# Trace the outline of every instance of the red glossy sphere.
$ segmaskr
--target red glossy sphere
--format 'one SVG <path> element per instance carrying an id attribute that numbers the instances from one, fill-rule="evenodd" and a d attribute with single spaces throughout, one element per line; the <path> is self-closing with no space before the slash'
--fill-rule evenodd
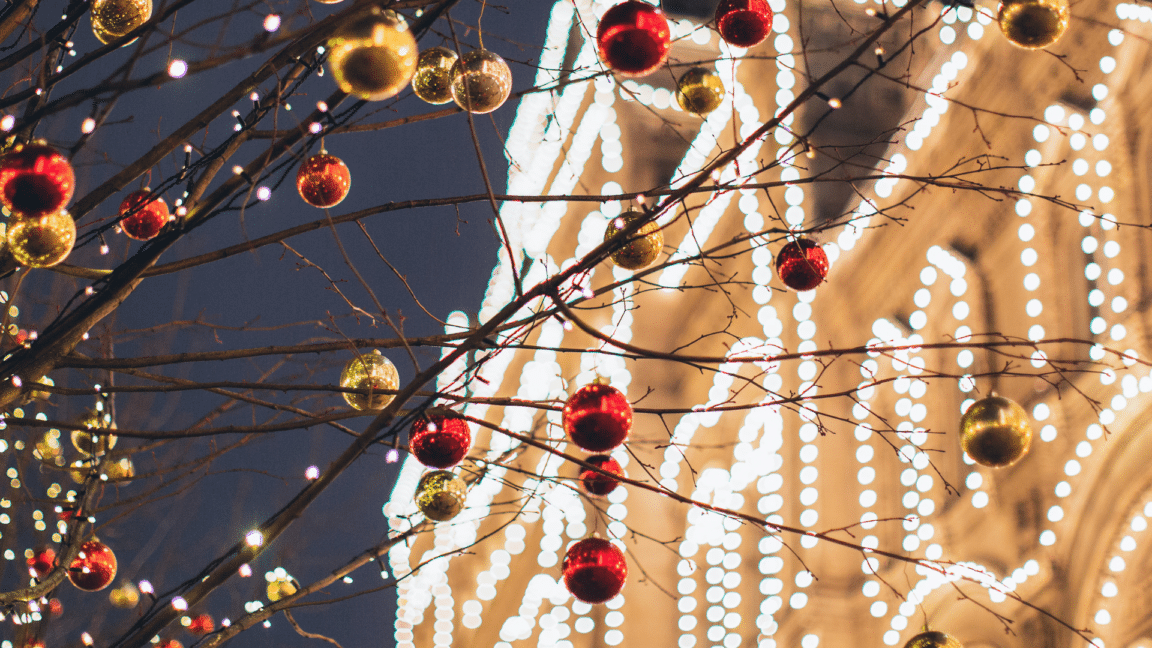
<path id="1" fill-rule="evenodd" d="M 49 613 L 54 616 L 60 616 L 63 612 L 63 608 L 61 603 L 58 598 L 54 598 L 49 600 L 48 607 Z"/>
<path id="2" fill-rule="evenodd" d="M 659 8 L 638 0 L 628 0 L 610 8 L 602 17 L 597 30 L 597 45 L 602 60 L 607 67 L 624 76 L 641 76 L 651 73 L 665 61 L 671 46 L 671 33 L 665 16 Z"/>
<path id="3" fill-rule="evenodd" d="M 616 479 L 603 475 L 585 467 L 580 474 L 581 483 L 585 491 L 593 495 L 603 496 L 607 495 L 616 489 L 620 482 Z M 586 458 L 586 462 L 604 471 L 620 476 L 624 475 L 622 467 L 615 459 L 607 455 L 596 455 Z"/>
<path id="4" fill-rule="evenodd" d="M 776 264 L 777 273 L 784 284 L 797 291 L 806 291 L 814 289 L 822 283 L 826 277 L 829 269 L 829 262 L 825 252 L 816 242 L 806 238 L 798 238 L 797 240 L 787 243 L 778 254 Z"/>
<path id="5" fill-rule="evenodd" d="M 766 0 L 722 0 L 717 8 L 716 15 L 717 29 L 724 40 L 733 45 L 746 48 L 757 45 L 764 41 L 770 34 L 773 22 L 773 13 Z"/>
<path id="6" fill-rule="evenodd" d="M 157 197 L 149 201 L 150 191 L 146 190 L 141 190 L 129 194 L 121 203 L 119 212 L 121 218 L 120 225 L 126 235 L 137 240 L 148 240 L 154 238 L 170 220 L 169 208 L 163 198 Z"/>
<path id="7" fill-rule="evenodd" d="M 211 616 L 207 614 L 201 614 L 192 618 L 187 628 L 190 633 L 197 635 L 204 635 L 212 632 L 215 628 L 214 622 Z"/>
<path id="8" fill-rule="evenodd" d="M 625 442 L 632 428 L 633 411 L 626 397 L 618 390 L 608 385 L 593 383 L 580 389 L 569 397 L 563 411 L 563 426 L 573 443 L 585 450 L 592 452 L 608 452 L 618 447 Z"/>
<path id="9" fill-rule="evenodd" d="M 117 573 L 117 560 L 111 549 L 98 540 L 90 540 L 81 546 L 79 555 L 70 565 L 68 571 L 69 580 L 79 589 L 92 592 L 102 590 L 111 583 Z"/>
<path id="10" fill-rule="evenodd" d="M 624 586 L 628 571 L 627 562 L 622 551 L 610 542 L 600 538 L 587 538 L 573 544 L 567 551 L 563 561 L 563 575 L 565 586 L 572 595 L 579 600 L 592 605 L 606 602 L 617 596 Z"/>
<path id="11" fill-rule="evenodd" d="M 15 148 L 0 159 L 0 203 L 12 211 L 26 217 L 39 217 L 57 212 L 64 208 L 72 198 L 75 188 L 75 175 L 69 160 L 50 146 L 39 142 Z"/>
<path id="12" fill-rule="evenodd" d="M 351 179 L 349 169 L 340 158 L 322 152 L 307 159 L 299 168 L 296 183 L 299 194 L 308 204 L 321 208 L 330 208 L 340 203 L 348 195 Z"/>
<path id="13" fill-rule="evenodd" d="M 50 547 L 43 547 L 38 549 L 34 552 L 33 556 L 27 559 L 27 564 L 31 575 L 37 578 L 42 578 L 49 573 L 55 564 L 56 558 L 56 552 Z"/>
<path id="14" fill-rule="evenodd" d="M 431 408 L 414 421 L 409 433 L 409 450 L 416 459 L 425 466 L 441 469 L 451 468 L 462 461 L 471 447 L 472 437 L 466 420 L 450 410 L 439 408 Z"/>

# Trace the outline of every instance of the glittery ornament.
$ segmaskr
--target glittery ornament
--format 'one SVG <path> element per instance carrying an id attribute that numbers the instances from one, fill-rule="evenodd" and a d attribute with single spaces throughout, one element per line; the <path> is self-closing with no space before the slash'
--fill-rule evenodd
<path id="1" fill-rule="evenodd" d="M 776 262 L 777 273 L 783 283 L 794 290 L 803 292 L 814 289 L 822 283 L 826 277 L 829 269 L 828 259 L 822 247 L 812 240 L 805 238 L 799 238 L 786 244 L 778 254 Z"/>
<path id="2" fill-rule="evenodd" d="M 152 15 L 152 0 L 95 0 L 92 5 L 91 12 L 91 19 L 93 30 L 96 36 L 102 43 L 107 44 L 119 39 L 144 24 Z"/>
<path id="3" fill-rule="evenodd" d="M 35 451 L 41 461 L 58 466 L 64 466 L 64 461 L 62 456 L 63 451 L 60 439 L 61 435 L 60 431 L 56 429 L 51 429 L 45 433 L 41 439 L 35 444 Z"/>
<path id="4" fill-rule="evenodd" d="M 170 220 L 169 208 L 163 198 L 158 196 L 150 199 L 151 192 L 147 188 L 130 194 L 121 202 L 119 213 L 121 218 L 120 225 L 125 234 L 131 238 L 138 240 L 148 240 L 154 238 Z"/>
<path id="5" fill-rule="evenodd" d="M 444 470 L 430 471 L 422 476 L 416 489 L 415 500 L 419 509 L 427 518 L 437 521 L 448 521 L 457 516 L 464 508 L 466 502 L 467 492 L 466 484 L 460 477 L 449 471 Z"/>
<path id="6" fill-rule="evenodd" d="M 506 62 L 495 53 L 480 49 L 466 53 L 453 65 L 451 91 L 453 100 L 462 108 L 476 114 L 484 114 L 494 111 L 504 103 L 510 94 L 512 82 L 512 74 Z"/>
<path id="7" fill-rule="evenodd" d="M 131 582 L 124 582 L 118 587 L 111 590 L 109 594 L 109 599 L 113 606 L 124 609 L 129 609 L 133 608 L 139 603 L 140 597 L 140 593 L 137 587 Z"/>
<path id="8" fill-rule="evenodd" d="M 48 215 L 29 218 L 21 218 L 9 223 L 6 236 L 7 246 L 14 259 L 19 265 L 36 268 L 42 268 L 56 265 L 68 257 L 75 243 L 76 235 L 75 223 L 68 212 L 60 211 Z"/>
<path id="9" fill-rule="evenodd" d="M 1014 464 L 1028 452 L 1032 437 L 1032 430 L 1026 413 L 1020 405 L 1009 399 L 994 394 L 972 404 L 960 419 L 961 447 L 976 462 L 987 467 L 1005 467 Z"/>
<path id="10" fill-rule="evenodd" d="M 63 613 L 63 609 L 62 604 L 59 599 L 53 598 L 49 600 L 48 609 L 49 613 L 53 616 L 59 616 Z"/>
<path id="11" fill-rule="evenodd" d="M 581 484 L 586 492 L 593 495 L 604 496 L 615 490 L 621 484 L 618 480 L 604 475 L 588 468 L 583 468 L 580 474 Z M 615 459 L 607 455 L 595 455 L 585 459 L 585 462 L 614 475 L 623 476 L 623 469 Z"/>
<path id="12" fill-rule="evenodd" d="M 631 270 L 638 270 L 649 266 L 657 259 L 663 248 L 664 242 L 663 232 L 655 222 L 649 222 L 641 227 L 631 238 L 629 242 L 611 255 L 612 261 L 621 267 Z M 604 240 L 607 241 L 617 236 L 619 232 L 637 220 L 645 217 L 644 213 L 637 211 L 628 211 L 610 220 L 605 232 Z"/>
<path id="13" fill-rule="evenodd" d="M 330 208 L 340 203 L 349 194 L 351 177 L 349 169 L 342 160 L 324 151 L 310 157 L 302 163 L 298 171 L 296 182 L 297 189 L 303 200 L 313 206 L 321 208 Z"/>
<path id="14" fill-rule="evenodd" d="M 435 47 L 424 50 L 419 54 L 416 71 L 412 80 L 413 92 L 422 100 L 430 104 L 437 105 L 447 103 L 453 100 L 451 87 L 453 75 L 452 70 L 459 57 L 453 50 L 445 47 Z"/>
<path id="15" fill-rule="evenodd" d="M 102 466 L 105 475 L 110 482 L 119 482 L 128 481 L 136 476 L 134 464 L 129 457 L 123 457 L 113 461 L 105 462 Z"/>
<path id="16" fill-rule="evenodd" d="M 69 580 L 79 589 L 92 592 L 101 590 L 108 586 L 115 577 L 117 569 L 117 560 L 111 549 L 97 539 L 84 542 L 77 557 L 70 565 L 68 571 Z"/>
<path id="17" fill-rule="evenodd" d="M 771 32 L 773 20 L 773 13 L 767 0 L 721 0 L 716 11 L 716 24 L 721 37 L 729 44 L 745 48 L 754 46 L 764 41 Z"/>
<path id="18" fill-rule="evenodd" d="M 614 598 L 621 592 L 627 577 L 627 562 L 622 551 L 608 540 L 592 537 L 577 542 L 567 549 L 563 562 L 563 577 L 565 586 L 576 599 L 591 604 L 604 603 Z"/>
<path id="19" fill-rule="evenodd" d="M 934 631 L 926 631 L 914 636 L 905 644 L 904 648 L 963 648 L 962 644 L 953 637 L 942 632 Z"/>
<path id="20" fill-rule="evenodd" d="M 701 67 L 695 67 L 688 70 L 678 81 L 676 95 L 677 102 L 683 110 L 704 117 L 719 108 L 723 101 L 725 93 L 725 88 L 719 76 L 709 69 Z"/>
<path id="21" fill-rule="evenodd" d="M 415 73 L 418 56 L 417 43 L 403 17 L 394 12 L 373 8 L 372 13 L 348 25 L 336 33 L 328 42 L 329 55 L 328 61 L 336 81 L 341 90 L 366 100 L 378 101 L 393 97 L 409 84 Z"/>
<path id="22" fill-rule="evenodd" d="M 423 465 L 434 468 L 447 468 L 457 465 L 467 454 L 471 446 L 472 438 L 467 421 L 451 410 L 440 408 L 431 408 L 413 422 L 409 435 L 409 449 L 413 456 Z"/>
<path id="23" fill-rule="evenodd" d="M 95 410 L 90 410 L 71 433 L 71 440 L 74 447 L 82 454 L 88 456 L 102 456 L 117 445 L 118 439 L 116 435 L 108 433 L 109 430 L 115 430 L 116 426 L 109 414 Z"/>
<path id="24" fill-rule="evenodd" d="M 633 414 L 632 408 L 626 397 L 619 390 L 606 384 L 594 383 L 583 387 L 570 396 L 565 404 L 562 420 L 564 429 L 574 444 L 583 449 L 592 452 L 606 452 L 614 449 L 624 443 L 631 431 Z"/>
<path id="25" fill-rule="evenodd" d="M 391 361 L 381 355 L 377 349 L 370 353 L 364 353 L 349 362 L 341 375 L 340 387 L 350 389 L 375 390 L 397 390 L 399 385 L 399 378 L 397 370 Z M 358 410 L 376 410 L 384 408 L 394 398 L 394 394 L 382 393 L 358 393 L 344 392 L 343 396 L 348 404 Z"/>
<path id="26" fill-rule="evenodd" d="M 32 555 L 27 560 L 30 575 L 36 578 L 42 578 L 50 572 L 54 566 L 56 561 L 56 553 L 54 549 L 45 546 L 35 550 Z"/>
<path id="27" fill-rule="evenodd" d="M 188 631 L 195 635 L 204 635 L 210 633 L 215 629 L 215 625 L 211 616 L 207 614 L 201 614 L 192 618 L 187 627 Z"/>
<path id="28" fill-rule="evenodd" d="M 1069 25 L 1070 11 L 1068 0 L 1001 0 L 998 11 L 998 23 L 1006 38 L 1013 44 L 1026 49 L 1040 49 L 1052 45 L 1063 35 Z"/>
<path id="29" fill-rule="evenodd" d="M 610 8 L 602 17 L 597 30 L 597 44 L 601 59 L 608 68 L 624 76 L 643 76 L 652 72 L 665 61 L 671 46 L 671 33 L 664 13 L 653 5 L 637 0 L 627 0 Z"/>
<path id="30" fill-rule="evenodd" d="M 75 177 L 73 168 L 69 160 L 53 148 L 42 142 L 36 142 L 25 145 L 18 145 L 0 158 L 0 203 L 20 217 L 30 218 L 44 216 L 60 212 L 72 198 L 75 188 Z"/>
<path id="31" fill-rule="evenodd" d="M 276 602 L 286 597 L 294 595 L 298 591 L 290 576 L 277 576 L 268 582 L 266 589 L 266 594 L 269 601 Z"/>

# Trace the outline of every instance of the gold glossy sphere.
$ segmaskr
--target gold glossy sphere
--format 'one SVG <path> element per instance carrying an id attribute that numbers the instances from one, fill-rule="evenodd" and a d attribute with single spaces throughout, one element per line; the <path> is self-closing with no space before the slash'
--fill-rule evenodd
<path id="1" fill-rule="evenodd" d="M 417 97 L 430 104 L 438 105 L 453 101 L 451 86 L 453 77 L 452 72 L 453 67 L 459 58 L 455 52 L 445 47 L 434 47 L 421 52 L 418 59 L 416 71 L 412 81 L 413 90 Z"/>
<path id="2" fill-rule="evenodd" d="M 88 456 L 101 456 L 115 447 L 119 438 L 113 434 L 103 433 L 108 430 L 115 430 L 116 426 L 109 414 L 90 410 L 80 422 L 78 427 L 71 432 L 71 440 L 74 447 L 82 454 Z"/>
<path id="3" fill-rule="evenodd" d="M 714 72 L 702 67 L 693 67 L 681 76 L 677 84 L 676 99 L 681 108 L 686 111 L 702 117 L 707 115 L 719 108 L 723 101 L 726 90 L 720 78 Z"/>
<path id="4" fill-rule="evenodd" d="M 904 648 L 963 648 L 963 645 L 955 638 L 945 633 L 936 631 L 925 631 L 913 637 L 906 643 Z"/>
<path id="5" fill-rule="evenodd" d="M 63 261 L 71 252 L 75 243 L 76 235 L 75 223 L 66 210 L 40 217 L 17 219 L 9 224 L 6 237 L 9 250 L 18 264 L 29 267 L 40 268 L 53 266 Z"/>
<path id="6" fill-rule="evenodd" d="M 1068 0 L 1002 0 L 998 10 L 998 23 L 1002 32 L 1011 43 L 1025 49 L 1040 49 L 1052 45 L 1063 35 L 1069 25 L 1070 13 Z"/>
<path id="7" fill-rule="evenodd" d="M 342 372 L 340 386 L 347 389 L 398 390 L 399 382 L 398 372 L 392 362 L 381 355 L 377 349 L 370 353 L 365 353 L 350 361 Z M 394 394 L 380 393 L 364 394 L 345 392 L 343 396 L 350 406 L 358 410 L 375 410 L 382 409 L 394 398 Z"/>
<path id="8" fill-rule="evenodd" d="M 60 441 L 61 435 L 60 431 L 56 429 L 49 429 L 35 445 L 35 450 L 38 456 L 41 461 L 59 466 L 64 466 L 64 461 L 62 457 L 63 449 Z"/>
<path id="9" fill-rule="evenodd" d="M 649 222 L 640 228 L 631 241 L 611 255 L 611 259 L 619 266 L 631 270 L 636 270 L 644 268 L 650 265 L 657 259 L 663 248 L 664 242 L 663 232 L 655 222 Z M 644 217 L 643 212 L 633 211 L 628 211 L 610 220 L 603 239 L 607 241 L 617 236 L 619 232 L 638 219 Z"/>
<path id="10" fill-rule="evenodd" d="M 427 518 L 437 521 L 448 521 L 457 516 L 464 508 L 467 495 L 467 488 L 465 483 L 461 478 L 450 471 L 444 470 L 427 472 L 420 480 L 417 487 L 415 498 L 418 508 Z"/>
<path id="11" fill-rule="evenodd" d="M 136 586 L 130 582 L 126 582 L 116 588 L 111 590 L 109 594 L 109 601 L 116 607 L 124 609 L 129 609 L 133 608 L 139 603 L 140 597 L 140 593 Z"/>
<path id="12" fill-rule="evenodd" d="M 91 21 L 94 34 L 103 44 L 108 44 L 119 39 L 130 32 L 139 27 L 151 18 L 153 9 L 152 0 L 95 0 L 91 9 Z"/>
<path id="13" fill-rule="evenodd" d="M 130 458 L 123 457 L 117 460 L 107 462 L 103 465 L 104 473 L 109 481 L 116 482 L 127 481 L 135 477 L 136 474 L 134 465 Z"/>
<path id="14" fill-rule="evenodd" d="M 266 594 L 269 601 L 275 602 L 281 599 L 292 595 L 296 593 L 297 589 L 289 577 L 278 577 L 269 582 L 266 588 Z"/>
<path id="15" fill-rule="evenodd" d="M 1014 464 L 1028 452 L 1032 437 L 1032 430 L 1026 413 L 1020 405 L 1009 399 L 994 394 L 972 404 L 960 420 L 961 446 L 975 462 L 988 467 L 1005 467 Z"/>
<path id="16" fill-rule="evenodd" d="M 480 49 L 466 53 L 453 65 L 451 91 L 454 101 L 462 108 L 476 114 L 484 114 L 494 111 L 506 101 L 510 93 L 512 84 L 512 74 L 506 62 L 498 55 L 492 52 Z"/>
<path id="17" fill-rule="evenodd" d="M 393 97 L 409 84 L 416 70 L 418 51 L 416 41 L 403 17 L 391 11 L 374 9 L 372 13 L 342 29 L 328 41 L 329 53 L 328 62 L 338 85 L 343 91 L 367 100 L 378 101 Z"/>

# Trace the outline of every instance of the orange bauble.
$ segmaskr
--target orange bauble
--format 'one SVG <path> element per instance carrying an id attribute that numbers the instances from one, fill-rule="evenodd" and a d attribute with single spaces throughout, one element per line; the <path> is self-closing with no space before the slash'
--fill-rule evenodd
<path id="1" fill-rule="evenodd" d="M 151 194 L 150 190 L 145 189 L 129 194 L 120 205 L 121 227 L 126 235 L 137 240 L 148 240 L 154 238 L 170 219 L 169 209 L 164 199 L 158 196 L 149 200 Z"/>
<path id="2" fill-rule="evenodd" d="M 349 169 L 340 158 L 322 152 L 307 159 L 300 167 L 296 182 L 298 192 L 305 202 L 320 208 L 330 208 L 340 203 L 348 195 L 351 179 Z"/>

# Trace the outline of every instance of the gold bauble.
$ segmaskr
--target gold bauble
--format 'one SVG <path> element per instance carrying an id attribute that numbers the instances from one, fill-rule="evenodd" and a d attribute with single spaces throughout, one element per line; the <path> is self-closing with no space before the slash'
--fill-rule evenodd
<path id="1" fill-rule="evenodd" d="M 963 648 L 963 645 L 955 638 L 945 633 L 936 631 L 925 631 L 913 637 L 906 643 L 904 648 Z"/>
<path id="2" fill-rule="evenodd" d="M 636 270 L 644 268 L 652 264 L 657 258 L 663 249 L 664 241 L 662 230 L 655 222 L 649 222 L 640 228 L 638 232 L 632 235 L 632 240 L 610 256 L 618 266 L 631 270 Z M 632 223 L 645 216 L 642 212 L 634 211 L 628 211 L 610 220 L 605 233 L 604 240 L 608 241 L 619 235 L 618 233 Z"/>
<path id="3" fill-rule="evenodd" d="M 295 594 L 297 589 L 290 577 L 278 577 L 268 583 L 266 590 L 266 594 L 269 601 L 275 602 L 281 599 Z"/>
<path id="4" fill-rule="evenodd" d="M 381 355 L 377 349 L 372 352 L 363 354 L 348 363 L 342 373 L 340 383 L 341 388 L 372 390 L 397 390 L 399 385 L 399 377 L 396 368 L 391 361 Z M 382 393 L 358 393 L 344 392 L 343 396 L 348 404 L 358 410 L 375 410 L 382 409 L 394 398 L 394 394 Z"/>
<path id="5" fill-rule="evenodd" d="M 714 72 L 702 67 L 695 67 L 688 70 L 678 81 L 676 95 L 677 102 L 683 110 L 704 117 L 721 106 L 726 90 L 720 78 Z"/>
<path id="6" fill-rule="evenodd" d="M 6 237 L 9 250 L 18 264 L 29 267 L 40 268 L 53 266 L 64 260 L 70 253 L 75 243 L 76 235 L 75 223 L 67 211 L 62 211 L 40 217 L 19 219 L 9 224 Z"/>
<path id="7" fill-rule="evenodd" d="M 418 59 L 416 71 L 412 81 L 413 90 L 417 97 L 428 103 L 435 105 L 447 103 L 453 100 L 451 88 L 452 80 L 452 68 L 459 58 L 455 52 L 445 47 L 434 47 L 421 52 Z"/>
<path id="8" fill-rule="evenodd" d="M 1026 413 L 1020 405 L 1009 399 L 994 394 L 972 404 L 960 420 L 961 446 L 976 463 L 991 467 L 1005 467 L 1014 464 L 1028 452 L 1032 437 L 1032 430 Z"/>
<path id="9" fill-rule="evenodd" d="M 104 473 L 107 477 L 109 481 L 115 482 L 126 481 L 134 478 L 136 474 L 134 465 L 130 458 L 123 457 L 117 460 L 107 462 L 103 465 Z"/>
<path id="10" fill-rule="evenodd" d="M 88 456 L 101 456 L 116 446 L 118 439 L 116 435 L 104 433 L 108 430 L 115 430 L 116 426 L 109 414 L 94 410 L 90 410 L 80 422 L 78 427 L 71 432 L 71 440 L 74 447 L 82 454 Z"/>
<path id="11" fill-rule="evenodd" d="M 487 50 L 479 49 L 466 53 L 453 65 L 451 91 L 454 101 L 462 108 L 476 114 L 484 114 L 494 111 L 506 101 L 511 91 L 512 75 L 507 63 L 498 55 Z"/>
<path id="12" fill-rule="evenodd" d="M 461 478 L 450 471 L 444 470 L 427 472 L 419 481 L 416 491 L 415 500 L 419 509 L 427 518 L 437 521 L 447 521 L 452 519 L 462 511 L 465 505 L 467 494 L 467 488 L 465 483 Z"/>
<path id="13" fill-rule="evenodd" d="M 139 602 L 140 598 L 140 593 L 136 586 L 130 582 L 126 582 L 109 592 L 109 601 L 116 607 L 126 609 L 134 608 Z"/>
<path id="14" fill-rule="evenodd" d="M 417 43 L 404 18 L 394 12 L 374 8 L 370 14 L 350 24 L 328 40 L 329 54 L 328 61 L 340 90 L 364 99 L 375 101 L 391 98 L 400 92 L 411 80 L 415 72 L 418 56 Z"/>
<path id="15" fill-rule="evenodd" d="M 152 17 L 152 0 L 95 0 L 91 9 L 91 21 L 94 34 L 103 44 L 108 44 L 119 39 L 142 25 Z"/>
<path id="16" fill-rule="evenodd" d="M 61 434 L 59 430 L 55 429 L 49 429 L 35 445 L 35 451 L 38 457 L 41 461 L 59 466 L 63 466 L 64 462 L 62 455 L 62 446 L 60 440 Z"/>
<path id="17" fill-rule="evenodd" d="M 1041 49 L 1053 44 L 1063 35 L 1069 25 L 1070 13 L 1068 0 L 1002 0 L 998 10 L 998 23 L 1006 38 L 1014 45 L 1027 49 Z"/>

